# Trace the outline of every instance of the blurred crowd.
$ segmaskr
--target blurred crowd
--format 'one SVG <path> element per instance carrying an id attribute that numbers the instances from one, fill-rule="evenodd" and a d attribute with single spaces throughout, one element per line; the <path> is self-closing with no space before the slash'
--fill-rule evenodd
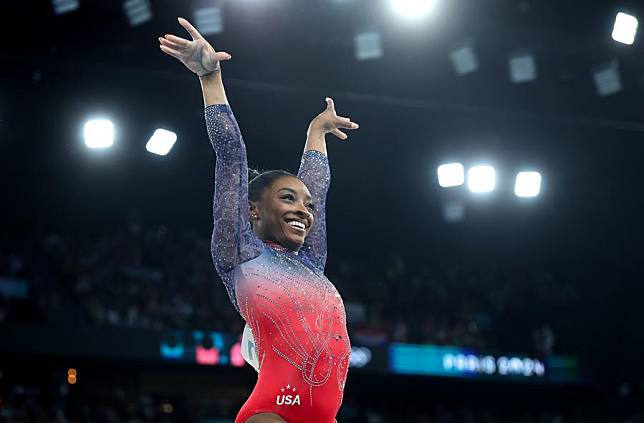
<path id="1" fill-rule="evenodd" d="M 145 231 L 138 225 L 131 225 L 128 230 L 113 232 L 71 235 L 49 234 L 36 241 L 22 240 L 12 246 L 5 244 L 0 265 L 0 276 L 28 281 L 32 290 L 30 297 L 4 305 L 4 318 L 22 323 L 67 321 L 101 326 L 105 325 L 154 330 L 193 328 L 227 330 L 235 328 L 239 325 L 237 314 L 232 309 L 211 263 L 209 239 L 189 232 L 173 233 L 163 227 Z M 26 315 L 25 310 L 31 310 L 31 315 Z"/>
<path id="2" fill-rule="evenodd" d="M 132 223 L 126 230 L 77 234 L 52 233 L 15 240 L 3 238 L 0 247 L 0 322 L 35 325 L 39 323 L 102 326 L 106 325 L 150 330 L 181 329 L 223 330 L 238 333 L 244 324 L 233 308 L 211 262 L 209 236 L 188 231 L 176 232 L 164 227 L 146 228 Z M 349 329 L 353 342 L 368 345 L 396 342 L 427 343 L 496 350 L 508 348 L 545 355 L 555 352 L 559 335 L 568 329 L 562 325 L 571 319 L 558 317 L 579 300 L 578 288 L 565 277 L 547 269 L 510 268 L 489 264 L 477 266 L 452 260 L 422 260 L 414 262 L 398 253 L 385 253 L 381 260 L 331 258 L 326 273 L 344 298 L 347 310 Z M 26 295 L 19 288 L 12 293 L 8 286 L 12 283 L 26 283 Z"/>
<path id="3" fill-rule="evenodd" d="M 573 284 L 562 278 L 557 278 L 550 272 L 540 268 L 520 271 L 503 269 L 493 264 L 475 265 L 454 261 L 424 261 L 410 263 L 397 253 L 392 253 L 376 267 L 371 263 L 342 262 L 337 275 L 332 279 L 340 289 L 347 306 L 348 320 L 354 324 L 350 333 L 353 340 L 365 344 L 396 342 L 429 343 L 439 345 L 452 345 L 491 350 L 514 348 L 546 355 L 553 354 L 556 340 L 555 327 L 559 324 L 555 310 L 563 310 L 578 299 L 579 293 Z"/>

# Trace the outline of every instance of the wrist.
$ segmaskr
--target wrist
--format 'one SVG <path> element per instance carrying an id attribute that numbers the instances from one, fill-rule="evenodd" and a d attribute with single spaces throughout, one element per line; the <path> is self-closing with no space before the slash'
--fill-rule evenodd
<path id="1" fill-rule="evenodd" d="M 213 71 L 202 74 L 201 75 L 197 74 L 200 80 L 204 80 L 205 81 L 214 79 L 221 75 L 221 67 L 218 65 L 216 69 Z"/>
<path id="2" fill-rule="evenodd" d="M 313 123 L 311 123 L 308 128 L 307 131 L 307 136 L 310 137 L 320 137 L 324 136 L 326 132 L 321 125 L 317 125 Z"/>

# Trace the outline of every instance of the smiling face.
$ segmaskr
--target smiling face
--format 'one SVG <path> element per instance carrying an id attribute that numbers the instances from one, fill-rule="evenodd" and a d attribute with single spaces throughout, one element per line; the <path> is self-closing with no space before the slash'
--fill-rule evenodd
<path id="1" fill-rule="evenodd" d="M 314 208 L 309 191 L 305 184 L 296 177 L 282 176 L 274 181 L 272 185 L 264 190 L 259 201 L 250 202 L 250 213 L 254 231 L 260 239 L 274 242 L 295 252 L 300 249 L 314 222 L 313 212 Z"/>

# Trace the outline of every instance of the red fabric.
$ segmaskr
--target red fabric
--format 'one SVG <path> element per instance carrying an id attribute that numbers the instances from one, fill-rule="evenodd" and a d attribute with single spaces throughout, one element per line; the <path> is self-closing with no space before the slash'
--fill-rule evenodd
<path id="1" fill-rule="evenodd" d="M 346 316 L 342 298 L 330 282 L 320 273 L 307 266 L 303 256 L 285 255 L 278 252 L 270 252 L 257 259 L 242 265 L 243 282 L 237 284 L 237 298 L 243 316 L 252 331 L 255 342 L 255 349 L 260 365 L 257 383 L 249 398 L 240 411 L 235 422 L 242 423 L 257 413 L 267 412 L 277 414 L 289 423 L 333 423 L 342 402 L 350 355 L 350 345 L 346 328 Z"/>

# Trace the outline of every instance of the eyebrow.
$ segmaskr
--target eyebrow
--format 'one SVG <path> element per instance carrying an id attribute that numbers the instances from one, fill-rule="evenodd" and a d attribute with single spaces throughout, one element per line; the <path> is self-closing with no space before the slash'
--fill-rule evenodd
<path id="1" fill-rule="evenodd" d="M 297 192 L 291 188 L 284 187 L 279 189 L 278 192 L 285 190 L 290 192 L 296 196 L 297 196 Z M 307 200 L 312 200 L 311 196 L 310 195 L 306 195 L 306 197 L 305 198 L 309 199 Z"/>

